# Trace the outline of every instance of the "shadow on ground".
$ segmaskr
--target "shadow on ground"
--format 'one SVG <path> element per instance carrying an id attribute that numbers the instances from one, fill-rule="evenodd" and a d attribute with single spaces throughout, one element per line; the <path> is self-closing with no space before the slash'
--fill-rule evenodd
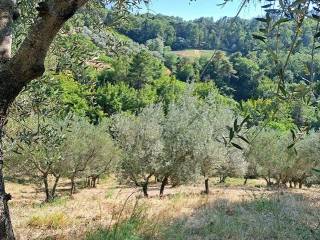
<path id="1" fill-rule="evenodd" d="M 87 238 L 89 240 L 107 239 L 128 240 L 148 239 L 185 240 L 262 240 L 270 239 L 285 240 L 289 239 L 300 240 L 305 239 L 315 240 L 320 239 L 320 206 L 318 192 L 314 197 L 306 196 L 301 193 L 296 193 L 289 191 L 275 191 L 265 195 L 252 194 L 251 199 L 235 201 L 225 198 L 219 198 L 207 197 L 212 199 L 200 207 L 193 210 L 192 214 L 185 216 L 172 219 L 140 219 L 140 215 L 128 219 L 118 225 L 116 231 L 112 230 L 102 230 L 89 234 Z M 170 194 L 169 198 L 173 198 Z"/>

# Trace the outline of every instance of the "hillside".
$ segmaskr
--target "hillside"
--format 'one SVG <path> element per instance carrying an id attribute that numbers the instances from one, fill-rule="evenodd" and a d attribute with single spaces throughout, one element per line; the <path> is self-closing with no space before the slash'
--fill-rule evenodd
<path id="1" fill-rule="evenodd" d="M 0 240 L 38 239 L 131 240 L 200 239 L 269 240 L 316 240 L 320 235 L 320 9 L 318 1 L 299 0 L 295 1 L 264 0 L 264 16 L 249 20 L 238 18 L 201 18 L 189 21 L 159 14 L 134 14 L 132 10 L 149 1 L 135 0 L 103 1 L 76 0 L 22 1 L 0 0 L 0 109 Z"/>

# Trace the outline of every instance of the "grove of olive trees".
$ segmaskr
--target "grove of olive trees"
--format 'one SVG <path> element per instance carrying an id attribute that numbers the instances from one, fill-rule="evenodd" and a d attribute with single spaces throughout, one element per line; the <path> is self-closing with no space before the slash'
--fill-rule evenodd
<path id="1" fill-rule="evenodd" d="M 15 239 L 9 213 L 8 202 L 12 197 L 5 189 L 4 179 L 31 184 L 42 191 L 46 202 L 52 202 L 61 195 L 61 185 L 66 184 L 70 195 L 80 192 L 80 187 L 96 187 L 99 179 L 108 176 L 116 176 L 119 183 L 141 188 L 144 196 L 149 197 L 151 183 L 156 185 L 162 199 L 166 187 L 193 183 L 204 182 L 204 193 L 209 196 L 211 183 L 224 184 L 229 177 L 245 178 L 245 184 L 248 178 L 264 179 L 269 187 L 301 187 L 319 183 L 320 124 L 319 109 L 319 54 L 320 6 L 317 0 L 264 1 L 265 16 L 250 20 L 235 18 L 223 18 L 217 21 L 210 18 L 204 18 L 188 21 L 178 18 L 150 14 L 135 15 L 130 12 L 133 8 L 150 2 L 141 0 L 31 0 L 0 0 L 0 240 Z M 240 10 L 248 2 L 243 0 Z"/>

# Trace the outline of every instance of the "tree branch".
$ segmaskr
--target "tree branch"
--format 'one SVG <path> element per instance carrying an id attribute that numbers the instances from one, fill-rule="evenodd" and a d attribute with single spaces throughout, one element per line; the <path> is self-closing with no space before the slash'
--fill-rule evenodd
<path id="1" fill-rule="evenodd" d="M 0 62 L 5 62 L 9 60 L 11 56 L 12 35 L 12 28 L 13 16 L 15 4 L 15 0 L 1 0 L 0 3 Z"/>
<path id="2" fill-rule="evenodd" d="M 40 76 L 44 73 L 44 61 L 50 46 L 53 40 L 66 21 L 72 17 L 78 9 L 90 0 L 48 0 L 40 3 L 37 9 L 39 13 L 37 18 L 34 24 L 31 28 L 26 38 L 14 57 L 10 62 L 10 67 L 17 77 L 16 81 L 24 83 L 28 82 Z"/>
<path id="3" fill-rule="evenodd" d="M 11 60 L 11 37 L 13 17 L 14 14 L 15 0 L 0 0 L 0 62 L 6 62 L 0 65 L 0 111 L 5 112 L 11 103 L 27 83 L 36 78 L 42 76 L 45 70 L 44 63 L 49 48 L 53 40 L 66 21 L 72 17 L 76 12 L 80 8 L 90 0 L 47 0 L 40 2 L 37 8 L 39 13 L 20 48 Z M 1 49 L 6 49 L 1 51 Z"/>

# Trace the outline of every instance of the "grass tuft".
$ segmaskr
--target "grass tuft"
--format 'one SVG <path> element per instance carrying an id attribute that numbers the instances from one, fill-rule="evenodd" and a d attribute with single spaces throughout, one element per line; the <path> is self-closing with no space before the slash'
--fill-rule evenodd
<path id="1" fill-rule="evenodd" d="M 112 240 L 142 240 L 142 239 L 139 235 L 138 231 L 139 227 L 142 223 L 142 219 L 138 217 L 133 217 L 131 218 L 123 221 L 112 228 L 110 229 L 100 229 L 92 233 L 90 233 L 86 236 L 86 240 L 107 240 L 105 239 Z"/>
<path id="2" fill-rule="evenodd" d="M 70 222 L 69 218 L 63 213 L 62 212 L 59 212 L 55 213 L 49 214 L 45 216 L 36 215 L 31 217 L 28 222 L 27 225 L 30 227 L 34 228 L 51 229 L 57 229 L 62 228 L 69 224 Z"/>

